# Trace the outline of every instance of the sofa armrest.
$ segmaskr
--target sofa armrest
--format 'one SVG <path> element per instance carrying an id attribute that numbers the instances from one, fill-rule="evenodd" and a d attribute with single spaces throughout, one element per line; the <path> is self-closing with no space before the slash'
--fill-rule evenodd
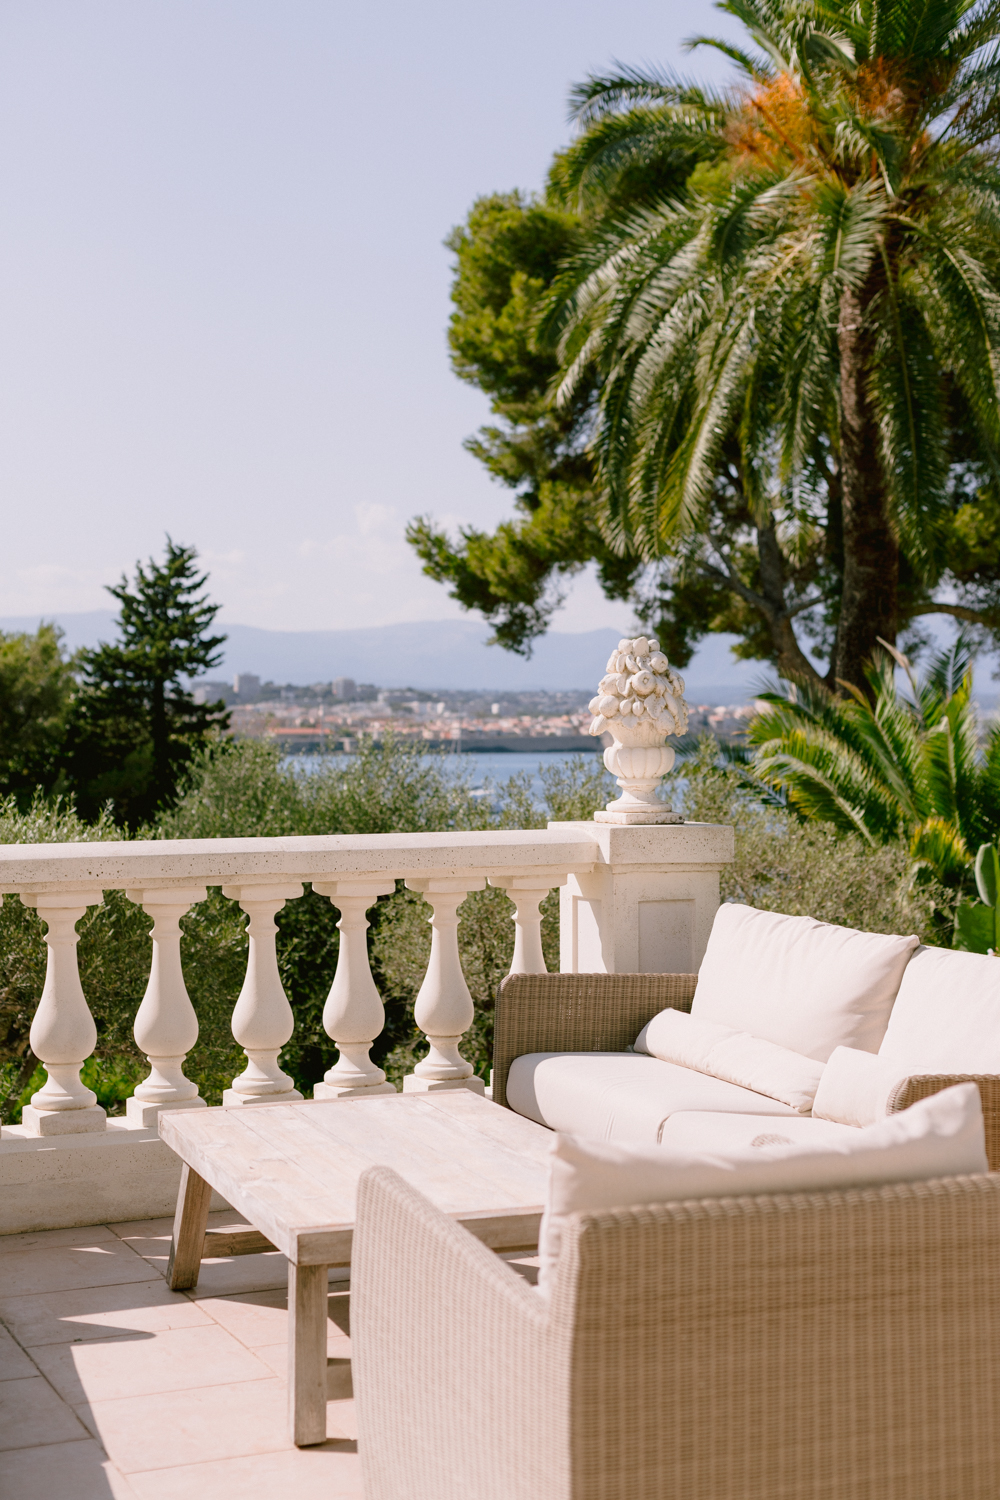
<path id="1" fill-rule="evenodd" d="M 506 1079 L 514 1058 L 533 1052 L 566 1051 L 621 1051 L 634 1041 L 642 1027 L 658 1012 L 669 1007 L 690 1012 L 698 974 L 585 974 L 557 974 L 509 975 L 500 985 L 496 1003 L 493 1066 L 493 1101 L 506 1106 Z"/>
<path id="2" fill-rule="evenodd" d="M 550 1314 L 542 1296 L 508 1265 L 390 1169 L 373 1166 L 360 1176 L 351 1266 L 352 1372 L 366 1500 L 464 1500 L 473 1496 L 502 1495 L 512 1500 L 568 1500 L 566 1416 L 569 1378 L 566 1351 L 549 1337 Z"/>
<path id="3" fill-rule="evenodd" d="M 992 1075 L 916 1075 L 905 1078 L 894 1087 L 887 1100 L 887 1115 L 901 1111 L 918 1101 L 953 1085 L 971 1082 L 979 1086 L 984 1118 L 986 1150 L 991 1172 L 1000 1171 L 1000 1076 Z"/>

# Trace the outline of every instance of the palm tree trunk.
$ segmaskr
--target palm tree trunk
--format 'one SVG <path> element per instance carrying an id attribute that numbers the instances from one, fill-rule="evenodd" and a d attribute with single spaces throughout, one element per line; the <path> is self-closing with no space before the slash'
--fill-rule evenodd
<path id="1" fill-rule="evenodd" d="M 874 354 L 872 327 L 866 326 L 865 309 L 870 297 L 851 289 L 842 294 L 838 331 L 840 362 L 840 469 L 842 502 L 844 564 L 842 602 L 837 634 L 836 677 L 841 681 L 867 689 L 863 669 L 877 648 L 879 637 L 894 644 L 898 626 L 899 546 L 888 515 L 886 490 L 879 457 L 877 430 L 866 389 L 866 376 Z"/>

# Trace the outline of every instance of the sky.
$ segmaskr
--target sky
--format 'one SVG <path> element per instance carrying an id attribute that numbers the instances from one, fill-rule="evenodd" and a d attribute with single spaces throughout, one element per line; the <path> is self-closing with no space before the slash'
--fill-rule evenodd
<path id="1" fill-rule="evenodd" d="M 102 587 L 163 546 L 165 533 L 198 549 L 226 621 L 285 630 L 364 627 L 461 615 L 442 587 L 425 578 L 402 536 L 408 518 L 428 511 L 444 524 L 494 527 L 511 504 L 461 444 L 489 415 L 485 397 L 450 373 L 446 344 L 451 257 L 441 242 L 481 193 L 541 187 L 551 154 L 571 137 L 565 107 L 570 84 L 614 60 L 655 61 L 718 78 L 727 65 L 703 50 L 688 58 L 679 43 L 694 31 L 726 29 L 705 0 L 663 6 L 642 0 L 427 0 L 419 6 L 399 0 L 7 0 L 0 10 L 0 476 L 4 544 L 0 551 L 0 615 L 56 614 L 107 607 Z M 554 622 L 557 630 L 627 629 L 629 617 L 585 575 Z"/>

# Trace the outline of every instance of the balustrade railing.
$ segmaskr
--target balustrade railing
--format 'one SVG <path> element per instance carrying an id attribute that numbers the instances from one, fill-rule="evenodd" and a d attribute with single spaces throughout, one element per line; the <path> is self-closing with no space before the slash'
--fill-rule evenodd
<path id="1" fill-rule="evenodd" d="M 152 957 L 148 983 L 136 1015 L 133 1034 L 151 1069 L 128 1101 L 124 1128 L 152 1129 L 161 1110 L 205 1106 L 183 1067 L 199 1033 L 183 975 L 180 918 L 217 886 L 247 914 L 249 947 L 245 978 L 233 1010 L 232 1031 L 247 1063 L 223 1095 L 226 1105 L 245 1106 L 302 1098 L 278 1060 L 294 1029 L 294 1015 L 281 983 L 276 951 L 276 917 L 286 902 L 301 898 L 306 882 L 339 910 L 339 954 L 322 1020 L 340 1055 L 313 1092 L 317 1099 L 346 1099 L 393 1090 L 369 1052 L 384 1027 L 384 1009 L 369 966 L 366 936 L 369 909 L 400 880 L 425 899 L 432 931 L 431 952 L 414 1013 L 430 1049 L 404 1081 L 404 1091 L 484 1087 L 460 1049 L 475 1012 L 460 959 L 458 932 L 463 899 L 488 885 L 504 890 L 512 904 L 515 938 L 511 973 L 544 973 L 539 908 L 547 892 L 560 887 L 560 963 L 563 971 L 693 971 L 698 966 L 718 903 L 719 871 L 733 857 L 732 829 L 700 824 L 617 826 L 604 822 L 566 822 L 535 830 L 266 839 L 169 841 L 0 846 L 0 895 L 32 906 L 46 925 L 47 975 L 30 1032 L 31 1049 L 46 1069 L 47 1080 L 23 1111 L 21 1134 L 47 1137 L 105 1130 L 107 1117 L 80 1074 L 96 1043 L 96 1028 L 79 978 L 76 924 L 108 891 L 122 890 L 151 917 Z"/>
<path id="2" fill-rule="evenodd" d="M 512 972 L 543 972 L 539 905 L 548 891 L 592 870 L 600 856 L 590 824 L 566 824 L 541 831 L 321 837 L 296 839 L 213 840 L 0 847 L 0 891 L 35 908 L 46 926 L 47 976 L 30 1035 L 32 1050 L 46 1069 L 47 1081 L 23 1112 L 22 1124 L 28 1134 L 54 1135 L 105 1130 L 106 1114 L 79 1076 L 96 1043 L 96 1029 L 79 979 L 76 924 L 110 890 L 122 890 L 152 918 L 152 959 L 148 983 L 135 1019 L 134 1036 L 151 1069 L 127 1103 L 127 1125 L 152 1129 L 163 1109 L 204 1107 L 196 1084 L 184 1075 L 184 1061 L 198 1038 L 198 1022 L 182 974 L 180 918 L 217 886 L 247 914 L 249 947 L 245 979 L 233 1011 L 232 1031 L 248 1062 L 224 1094 L 224 1104 L 244 1106 L 302 1098 L 279 1064 L 280 1052 L 293 1034 L 294 1016 L 280 979 L 276 950 L 276 916 L 286 902 L 302 897 L 305 881 L 339 910 L 340 950 L 322 1020 L 340 1055 L 315 1089 L 315 1098 L 347 1098 L 394 1090 L 369 1053 L 384 1025 L 384 1009 L 368 964 L 366 912 L 400 880 L 425 898 L 433 936 L 430 957 L 414 1015 L 429 1044 L 428 1054 L 404 1080 L 404 1090 L 485 1087 L 459 1049 L 475 1012 L 460 960 L 458 933 L 461 905 L 468 893 L 491 884 L 509 893 L 516 930 Z"/>

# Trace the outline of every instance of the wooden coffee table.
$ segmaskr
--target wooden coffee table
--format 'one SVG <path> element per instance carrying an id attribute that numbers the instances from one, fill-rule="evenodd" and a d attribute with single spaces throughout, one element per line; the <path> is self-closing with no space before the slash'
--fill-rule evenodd
<path id="1" fill-rule="evenodd" d="M 288 1259 L 288 1387 L 290 1434 L 298 1447 L 320 1443 L 326 1438 L 326 1401 L 350 1394 L 349 1363 L 326 1360 L 328 1267 L 349 1265 L 358 1178 L 372 1164 L 388 1165 L 495 1251 L 534 1250 L 546 1191 L 551 1131 L 462 1088 L 432 1093 L 165 1112 L 159 1116 L 159 1135 L 184 1162 L 167 1276 L 171 1289 L 194 1288 L 202 1258 L 280 1250 Z M 218 1191 L 253 1228 L 217 1233 L 206 1232 L 212 1188 Z"/>

